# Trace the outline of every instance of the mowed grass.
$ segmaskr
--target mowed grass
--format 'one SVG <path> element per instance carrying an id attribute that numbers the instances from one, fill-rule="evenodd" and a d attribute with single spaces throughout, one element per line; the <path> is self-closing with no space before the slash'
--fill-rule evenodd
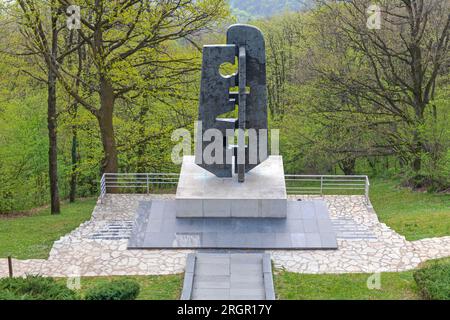
<path id="1" fill-rule="evenodd" d="M 21 259 L 43 259 L 47 258 L 54 241 L 71 231 L 90 218 L 93 209 L 96 203 L 96 199 L 86 199 L 71 203 L 63 203 L 61 207 L 61 215 L 51 215 L 49 208 L 43 209 L 29 216 L 9 217 L 2 217 L 0 214 L 0 258 L 4 258 L 10 255 L 14 258 Z"/>
<path id="2" fill-rule="evenodd" d="M 346 274 L 301 274 L 277 270 L 274 271 L 274 282 L 277 299 L 284 300 L 395 300 L 420 299 L 417 287 L 413 277 L 413 272 L 383 273 L 380 274 L 380 285 L 379 289 L 369 289 L 367 285 L 367 281 L 373 274 L 362 274 L 358 273 Z"/>
<path id="3" fill-rule="evenodd" d="M 80 288 L 79 293 L 83 299 L 88 290 L 94 286 L 114 280 L 123 279 L 129 279 L 138 282 L 140 286 L 140 292 L 137 300 L 176 300 L 180 299 L 183 282 L 183 274 L 177 274 L 173 275 L 143 276 L 121 276 L 99 277 L 82 277 L 80 280 Z M 57 280 L 66 284 L 67 278 L 61 278 Z"/>
<path id="4" fill-rule="evenodd" d="M 398 182 L 390 180 L 383 180 L 375 179 L 371 181 L 370 198 L 376 212 L 381 222 L 386 224 L 400 234 L 405 236 L 410 241 L 433 237 L 450 236 L 450 194 L 446 194 L 419 192 L 414 192 L 406 188 L 402 188 L 398 187 Z"/>

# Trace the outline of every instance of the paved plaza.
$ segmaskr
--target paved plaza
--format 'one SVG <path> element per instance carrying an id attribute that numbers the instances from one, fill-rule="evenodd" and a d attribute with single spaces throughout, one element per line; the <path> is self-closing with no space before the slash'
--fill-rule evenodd
<path id="1" fill-rule="evenodd" d="M 15 275 L 36 274 L 47 276 L 79 276 L 134 275 L 157 275 L 183 273 L 187 255 L 195 251 L 182 249 L 158 250 L 128 250 L 127 245 L 131 232 L 131 227 L 140 202 L 145 201 L 174 199 L 174 195 L 142 195 L 108 194 L 103 204 L 98 202 L 90 220 L 82 224 L 75 230 L 55 242 L 48 259 L 13 260 L 14 271 Z M 322 199 L 326 202 L 334 229 L 337 235 L 338 250 L 271 250 L 266 252 L 271 254 L 275 267 L 294 272 L 309 273 L 388 272 L 402 271 L 416 268 L 420 263 L 428 260 L 450 256 L 450 236 L 416 241 L 409 241 L 379 221 L 375 212 L 365 204 L 364 196 L 328 196 L 322 197 L 300 196 L 290 196 L 290 199 Z M 0 277 L 8 276 L 7 259 L 0 259 Z"/>

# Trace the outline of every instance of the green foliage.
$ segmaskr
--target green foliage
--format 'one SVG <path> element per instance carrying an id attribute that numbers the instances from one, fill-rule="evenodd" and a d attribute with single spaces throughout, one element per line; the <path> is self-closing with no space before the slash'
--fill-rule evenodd
<path id="1" fill-rule="evenodd" d="M 0 284 L 0 300 L 26 300 L 49 299 L 54 300 L 69 299 L 82 299 L 89 292 L 95 288 L 107 286 L 113 282 L 131 282 L 135 288 L 135 283 L 139 284 L 140 289 L 137 299 L 144 300 L 175 300 L 179 298 L 181 293 L 183 278 L 182 274 L 175 275 L 151 276 L 124 276 L 102 277 L 85 277 L 81 278 L 81 289 L 75 293 L 72 291 L 66 291 L 67 278 L 58 278 L 54 280 L 50 278 L 32 277 L 28 277 L 28 284 L 19 286 L 24 287 L 33 288 L 33 294 L 28 293 L 26 294 L 17 293 L 13 290 L 4 290 L 2 284 Z M 50 287 L 51 297 L 46 294 L 46 298 L 38 298 L 34 293 Z M 24 282 L 18 278 L 11 280 L 4 278 L 0 283 L 4 283 L 11 286 L 17 287 L 17 282 Z M 55 289 L 55 281 L 60 291 Z M 38 287 L 43 289 L 36 289 Z"/>
<path id="2" fill-rule="evenodd" d="M 135 300 L 139 294 L 140 290 L 139 284 L 135 281 L 127 279 L 121 280 L 114 280 L 110 282 L 100 284 L 88 290 L 85 297 L 86 300 Z"/>
<path id="3" fill-rule="evenodd" d="M 314 2 L 311 0 L 302 1 L 294 0 L 244 0 L 246 1 L 238 0 L 230 0 L 230 5 L 232 9 L 232 13 L 241 21 L 255 20 L 259 18 L 268 17 L 289 11 L 295 11 L 299 10 L 307 5 L 310 5 Z"/>
<path id="4" fill-rule="evenodd" d="M 450 300 L 450 260 L 448 259 L 442 261 L 437 261 L 429 263 L 424 267 L 414 272 L 414 278 L 416 282 L 420 292 L 425 299 L 436 300 Z"/>
<path id="5" fill-rule="evenodd" d="M 22 210 L 32 206 L 41 205 L 47 202 L 48 184 L 46 176 L 47 152 L 47 143 L 45 113 L 40 112 L 45 106 L 44 101 L 45 97 L 40 90 L 36 90 L 25 96 L 11 99 L 7 103 L 3 103 L 0 108 L 0 155 L 0 213 L 13 210 Z"/>
<path id="6" fill-rule="evenodd" d="M 449 154 L 450 146 L 448 77 L 444 73 L 437 79 L 432 99 L 424 108 L 423 119 L 417 119 L 412 106 L 406 102 L 397 102 L 397 111 L 389 112 L 389 102 L 374 96 L 374 92 L 380 95 L 406 96 L 404 100 L 408 101 L 410 94 L 405 88 L 399 88 L 386 79 L 385 90 L 368 90 L 376 81 L 370 60 L 358 44 L 353 42 L 357 34 L 349 34 L 341 24 L 345 19 L 345 5 L 319 7 L 306 12 L 290 13 L 255 22 L 265 34 L 267 55 L 268 100 L 271 119 L 269 123 L 272 128 L 280 128 L 281 152 L 284 158 L 285 170 L 290 173 L 331 174 L 369 174 L 387 176 L 401 174 L 406 185 L 432 192 L 446 190 L 450 185 L 450 169 Z M 398 33 L 380 32 L 380 36 L 396 48 Z M 393 67 L 407 84 L 412 81 L 400 66 L 403 62 L 397 61 Z M 388 59 L 380 51 L 381 61 Z M 412 164 L 419 161 L 420 170 Z M 389 73 L 389 68 L 376 67 Z M 366 20 L 358 12 L 357 17 Z M 427 37 L 432 39 L 427 28 Z M 423 53 L 429 49 L 422 47 Z M 353 15 L 348 21 L 356 19 Z M 379 162 L 387 165 L 380 167 Z"/>
<path id="7" fill-rule="evenodd" d="M 119 155 L 119 171 L 130 172 L 176 172 L 180 168 L 171 162 L 171 151 L 173 143 L 170 138 L 172 130 L 181 127 L 191 128 L 196 115 L 201 54 L 188 40 L 203 41 L 200 30 L 215 28 L 229 16 L 229 6 L 225 0 L 202 0 L 193 2 L 168 1 L 160 5 L 153 1 L 134 6 L 123 7 L 115 2 L 101 1 L 101 17 L 96 16 L 98 10 L 90 1 L 78 2 L 85 12 L 92 11 L 89 19 L 103 18 L 108 28 L 102 31 L 103 40 L 112 51 L 104 55 L 95 50 L 83 48 L 82 72 L 77 77 L 78 59 L 75 50 L 61 62 L 67 86 L 74 87 L 74 78 L 81 78 L 78 93 L 91 108 L 85 108 L 64 90 L 62 79 L 57 87 L 58 123 L 58 174 L 60 198 L 68 198 L 72 176 L 72 148 L 75 140 L 77 160 L 75 171 L 77 182 L 76 197 L 87 197 L 97 195 L 101 170 L 105 155 L 95 110 L 99 110 L 99 73 L 106 73 L 114 88 L 116 94 L 113 119 L 115 138 Z M 26 210 L 49 202 L 47 117 L 46 66 L 39 55 L 13 56 L 37 44 L 15 29 L 24 27 L 18 22 L 25 22 L 16 2 L 9 6 L 9 11 L 0 10 L 0 22 L 4 25 L 13 26 L 14 32 L 5 32 L 5 37 L 0 40 L 0 70 L 2 74 L 0 81 L 0 214 Z M 67 49 L 66 15 L 63 10 L 57 21 L 61 26 L 59 44 L 60 55 Z M 35 4 L 42 9 L 42 20 L 45 28 L 49 22 L 47 15 L 43 14 L 49 7 L 50 3 L 35 0 Z M 138 49 L 124 58 L 124 54 L 132 48 Z M 93 34 L 87 27 L 84 31 L 88 37 Z M 126 27 L 132 25 L 129 35 Z M 70 38 L 76 39 L 76 31 Z M 151 9 L 139 6 L 149 5 Z M 166 19 L 163 24 L 159 19 Z"/>
<path id="8" fill-rule="evenodd" d="M 63 284 L 56 281 L 52 278 L 49 278 L 37 276 L 28 276 L 25 278 L 8 278 L 0 279 L 0 300 L 73 300 L 77 299 L 77 294 L 73 291 L 69 289 Z"/>
<path id="9" fill-rule="evenodd" d="M 137 300 L 176 300 L 180 297 L 183 284 L 183 274 L 175 274 L 171 275 L 159 275 L 137 276 L 111 276 L 81 277 L 81 287 L 79 293 L 83 298 L 89 290 L 98 286 L 110 283 L 111 281 L 120 280 L 128 280 L 139 283 L 140 289 Z M 66 279 L 62 278 L 57 280 L 65 283 Z"/>
<path id="10" fill-rule="evenodd" d="M 422 166 L 419 173 L 409 172 L 408 178 L 419 180 L 412 184 L 417 187 L 427 188 L 431 192 L 441 191 L 449 188 L 450 184 L 450 92 L 450 85 L 441 85 L 437 91 L 434 100 L 430 103 L 430 107 L 425 114 L 425 121 L 419 128 L 420 135 L 426 147 L 427 152 L 421 152 Z"/>
<path id="11" fill-rule="evenodd" d="M 280 129 L 281 149 L 286 171 L 290 173 L 359 173 L 385 177 L 401 175 L 409 184 L 431 192 L 444 190 L 450 186 L 450 129 L 448 125 L 450 112 L 448 80 L 445 74 L 436 83 L 433 97 L 426 109 L 423 123 L 414 126 L 423 144 L 423 150 L 420 154 L 422 165 L 420 172 L 411 171 L 410 161 L 415 156 L 409 149 L 414 138 L 412 127 L 403 123 L 399 117 L 385 114 L 378 108 L 354 95 L 362 87 L 346 90 L 337 86 L 337 79 L 365 81 L 371 73 L 367 62 L 354 46 L 350 46 L 339 28 L 334 28 L 337 21 L 329 19 L 324 7 L 302 12 L 291 12 L 299 9 L 299 1 L 230 0 L 233 11 L 245 16 L 262 29 L 266 39 L 268 96 L 270 115 L 269 126 Z M 150 33 L 162 11 L 155 10 L 144 11 L 132 38 L 122 47 L 105 56 L 103 61 L 96 61 L 88 49 L 79 94 L 95 109 L 99 107 L 97 66 L 104 64 L 116 90 L 131 88 L 115 100 L 113 121 L 119 159 L 119 172 L 178 172 L 179 166 L 171 162 L 171 152 L 175 142 L 171 140 L 172 130 L 183 127 L 193 132 L 193 122 L 197 117 L 201 54 L 189 41 L 194 41 L 200 48 L 202 44 L 223 43 L 225 24 L 229 21 L 229 9 L 224 0 L 201 0 L 175 11 L 179 22 L 197 11 L 214 16 L 194 23 L 196 27 L 220 32 L 197 32 L 175 40 L 169 38 L 124 59 L 117 58 Z M 0 214 L 25 210 L 48 203 L 48 142 L 46 122 L 46 84 L 28 76 L 32 73 L 46 80 L 46 75 L 31 56 L 26 58 L 2 54 L 0 61 L 0 195 Z M 71 155 L 74 127 L 77 133 L 77 197 L 97 196 L 104 152 L 97 118 L 79 103 L 76 113 L 70 112 L 75 101 L 58 85 L 58 165 L 60 194 L 63 199 L 68 197 L 72 170 Z M 136 8 L 130 7 L 118 13 L 115 2 L 101 1 L 108 9 L 105 15 L 114 21 L 104 35 L 105 41 L 117 42 L 124 37 L 125 26 L 133 20 Z M 5 38 L 0 40 L 0 49 L 22 50 L 25 40 L 18 32 L 5 32 Z M 76 56 L 69 55 L 62 63 L 68 73 L 74 74 L 77 66 Z M 0 21 L 4 22 L 14 16 L 0 13 Z M 26 249 L 16 249 L 12 251 L 27 256 Z M 81 5 L 91 9 L 92 2 L 81 1 Z M 64 49 L 66 39 L 62 36 L 59 45 Z M 47 247 L 47 239 L 40 244 Z M 446 232 L 433 229 L 432 233 Z M 37 255 L 46 255 L 44 249 Z M 85 33 L 92 32 L 83 26 Z M 70 84 L 74 77 L 67 77 Z"/>

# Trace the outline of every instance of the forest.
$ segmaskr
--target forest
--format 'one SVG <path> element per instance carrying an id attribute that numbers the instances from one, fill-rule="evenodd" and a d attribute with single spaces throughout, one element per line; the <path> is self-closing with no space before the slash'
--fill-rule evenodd
<path id="1" fill-rule="evenodd" d="M 247 22 L 250 20 L 255 20 L 280 14 L 291 11 L 297 11 L 308 8 L 313 5 L 314 1 L 310 0 L 244 0 L 246 1 L 238 0 L 230 0 L 229 2 L 232 14 L 236 17 L 239 22 Z"/>
<path id="2" fill-rule="evenodd" d="M 366 174 L 372 177 L 391 177 L 399 180 L 402 186 L 424 192 L 450 192 L 450 54 L 449 50 L 450 4 L 448 0 L 380 0 L 380 28 L 369 28 L 368 21 L 373 15 L 367 10 L 373 2 L 368 0 L 340 1 L 315 1 L 314 6 L 299 10 L 294 1 L 278 1 L 270 6 L 277 14 L 269 14 L 269 1 L 235 1 L 217 0 L 124 0 L 120 1 L 92 0 L 19 0 L 0 2 L 0 213 L 18 212 L 50 203 L 52 213 L 59 213 L 59 202 L 98 195 L 100 176 L 106 172 L 178 172 L 180 168 L 171 162 L 172 132 L 178 128 L 192 129 L 197 118 L 202 45 L 224 42 L 225 28 L 239 20 L 235 10 L 251 12 L 251 23 L 262 30 L 266 40 L 269 122 L 270 128 L 280 129 L 280 148 L 286 172 L 301 174 Z M 81 7 L 79 21 L 72 5 Z"/>

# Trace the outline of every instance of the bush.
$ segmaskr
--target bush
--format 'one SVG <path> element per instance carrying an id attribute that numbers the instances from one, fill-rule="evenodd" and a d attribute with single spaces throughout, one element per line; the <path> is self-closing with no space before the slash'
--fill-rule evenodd
<path id="1" fill-rule="evenodd" d="M 49 278 L 37 276 L 28 276 L 25 278 L 5 278 L 0 280 L 0 300 L 74 300 L 78 298 L 75 292 L 67 288 L 64 284 L 56 282 L 53 278 Z"/>
<path id="2" fill-rule="evenodd" d="M 85 297 L 86 300 L 135 300 L 139 294 L 140 290 L 140 286 L 136 281 L 130 280 L 115 280 L 110 282 L 100 284 L 88 290 Z"/>
<path id="3" fill-rule="evenodd" d="M 450 300 L 450 260 L 446 260 L 445 262 L 435 262 L 425 267 L 414 272 L 414 278 L 417 284 L 421 294 L 425 299 L 436 300 Z"/>
<path id="4" fill-rule="evenodd" d="M 0 290 L 0 301 L 3 300 L 30 300 L 25 296 L 21 296 L 17 295 L 10 291 L 2 290 Z"/>

